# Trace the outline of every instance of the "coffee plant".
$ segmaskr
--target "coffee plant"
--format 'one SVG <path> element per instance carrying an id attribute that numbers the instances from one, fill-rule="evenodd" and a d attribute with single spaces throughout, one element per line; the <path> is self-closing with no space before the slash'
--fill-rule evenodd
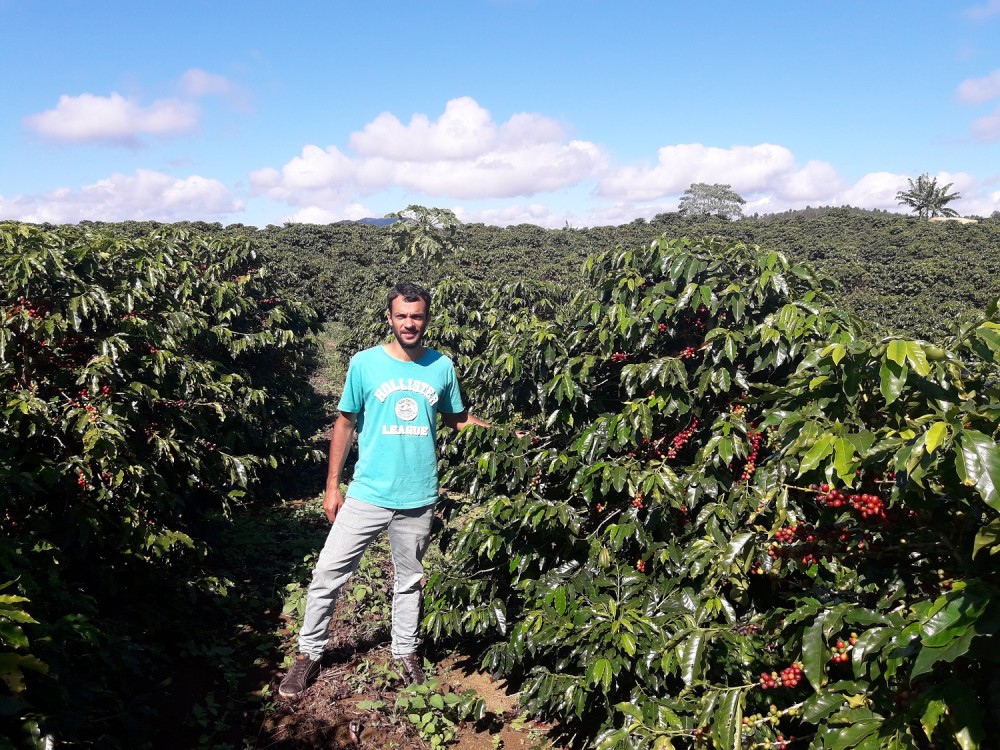
<path id="1" fill-rule="evenodd" d="M 25 688 L 25 672 L 47 672 L 47 666 L 37 658 L 27 653 L 29 641 L 21 625 L 37 623 L 24 609 L 28 601 L 25 597 L 12 594 L 0 594 L 0 677 L 8 693 L 0 714 L 14 725 L 22 736 L 36 738 L 40 735 L 38 723 L 30 714 L 30 707 L 23 699 Z M 15 582 L 10 581 L 0 584 L 0 591 L 11 588 Z M 0 735 L 0 748 L 10 747 L 9 743 Z"/>
<path id="2" fill-rule="evenodd" d="M 946 349 L 899 337 L 870 341 L 862 323 L 839 310 L 836 285 L 773 251 L 712 239 L 696 242 L 661 238 L 645 248 L 612 250 L 587 260 L 588 287 L 553 315 L 537 316 L 527 305 L 481 305 L 455 341 L 463 385 L 478 413 L 529 432 L 466 429 L 444 446 L 445 480 L 471 496 L 448 548 L 448 562 L 429 582 L 425 628 L 432 637 L 466 640 L 482 653 L 482 665 L 519 687 L 527 710 L 559 724 L 569 742 L 604 748 L 985 748 L 997 737 L 986 717 L 1000 715 L 1000 679 L 993 637 L 1000 622 L 997 553 L 1000 549 L 1000 451 L 998 447 L 1000 322 L 996 307 L 958 331 Z M 448 308 L 448 295 L 437 294 L 435 305 Z"/>
<path id="3" fill-rule="evenodd" d="M 304 436 L 316 417 L 303 385 L 313 354 L 314 315 L 299 304 L 278 298 L 246 238 L 203 237 L 183 229 L 166 227 L 136 238 L 82 226 L 47 229 L 21 224 L 0 224 L 0 468 L 4 494 L 0 562 L 31 600 L 38 624 L 31 642 L 58 682 L 18 693 L 44 717 L 39 723 L 87 736 L 86 719 L 73 714 L 92 699 L 94 714 L 110 715 L 108 694 L 123 688 L 93 681 L 114 680 L 140 664 L 113 664 L 114 658 L 139 658 L 129 637 L 111 647 L 114 620 L 144 622 L 143 628 L 163 626 L 178 614 L 178 601 L 161 599 L 165 580 L 175 595 L 194 598 L 198 591 L 224 589 L 226 582 L 198 571 L 207 522 L 273 487 L 285 469 L 300 465 L 310 452 Z M 105 660 L 101 668 L 70 678 L 85 653 Z"/>

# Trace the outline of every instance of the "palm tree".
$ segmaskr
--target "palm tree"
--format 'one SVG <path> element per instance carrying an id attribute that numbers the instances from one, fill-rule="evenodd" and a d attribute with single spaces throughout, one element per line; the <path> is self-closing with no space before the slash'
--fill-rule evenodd
<path id="1" fill-rule="evenodd" d="M 961 197 L 959 193 L 948 193 L 953 183 L 938 187 L 936 178 L 931 178 L 925 173 L 918 177 L 916 181 L 908 178 L 909 190 L 898 192 L 896 198 L 898 203 L 907 205 L 913 209 L 921 219 L 937 216 L 953 217 L 958 215 L 957 211 L 946 206 L 950 202 Z"/>

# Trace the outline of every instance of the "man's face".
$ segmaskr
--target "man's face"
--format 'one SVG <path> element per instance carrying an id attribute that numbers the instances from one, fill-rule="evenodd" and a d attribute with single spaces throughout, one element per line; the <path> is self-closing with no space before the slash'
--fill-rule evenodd
<path id="1" fill-rule="evenodd" d="M 414 349 L 420 346 L 422 338 L 428 324 L 428 317 L 424 300 L 420 299 L 414 302 L 408 302 L 402 297 L 396 297 L 392 302 L 388 317 L 389 322 L 398 343 L 405 349 Z"/>

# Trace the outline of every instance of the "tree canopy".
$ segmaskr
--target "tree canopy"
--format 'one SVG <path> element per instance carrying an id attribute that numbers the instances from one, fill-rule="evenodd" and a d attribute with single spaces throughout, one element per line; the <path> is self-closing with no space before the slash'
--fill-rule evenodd
<path id="1" fill-rule="evenodd" d="M 927 173 L 923 173 L 916 180 L 908 179 L 909 190 L 898 192 L 896 198 L 898 203 L 909 206 L 921 218 L 928 218 L 938 216 L 953 217 L 958 215 L 957 211 L 946 206 L 952 201 L 961 197 L 959 193 L 948 193 L 953 183 L 938 187 L 936 178 L 931 178 Z"/>
<path id="2" fill-rule="evenodd" d="M 727 184 L 717 184 L 693 183 L 684 193 L 679 202 L 679 212 L 686 216 L 718 216 L 729 220 L 743 218 L 742 206 L 747 202 Z"/>

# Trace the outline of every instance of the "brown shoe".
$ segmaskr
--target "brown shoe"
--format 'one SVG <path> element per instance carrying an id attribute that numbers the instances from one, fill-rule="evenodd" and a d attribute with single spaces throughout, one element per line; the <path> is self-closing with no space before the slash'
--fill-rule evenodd
<path id="1" fill-rule="evenodd" d="M 293 665 L 280 684 L 278 692 L 279 697 L 287 699 L 297 698 L 305 691 L 309 684 L 319 672 L 321 667 L 321 661 L 303 653 L 296 653 Z"/>
<path id="2" fill-rule="evenodd" d="M 416 653 L 412 653 L 398 658 L 405 676 L 410 684 L 422 684 L 426 682 L 426 677 L 422 668 L 422 660 Z"/>

